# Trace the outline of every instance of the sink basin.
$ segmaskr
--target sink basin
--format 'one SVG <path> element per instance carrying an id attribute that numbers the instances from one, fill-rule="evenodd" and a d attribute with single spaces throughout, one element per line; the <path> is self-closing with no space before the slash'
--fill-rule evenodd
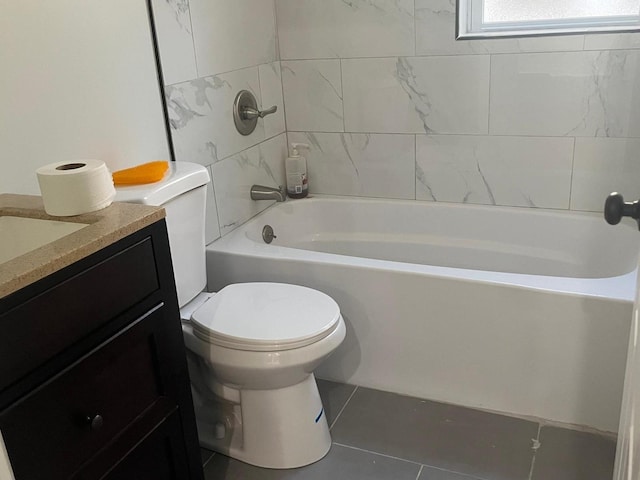
<path id="1" fill-rule="evenodd" d="M 89 225 L 88 224 L 39 219 L 10 216 L 0 216 L 0 264 L 10 260 L 52 242 L 77 231 Z"/>

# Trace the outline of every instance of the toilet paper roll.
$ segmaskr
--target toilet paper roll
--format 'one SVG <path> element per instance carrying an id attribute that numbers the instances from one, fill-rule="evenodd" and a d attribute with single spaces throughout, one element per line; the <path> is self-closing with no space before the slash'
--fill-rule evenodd
<path id="1" fill-rule="evenodd" d="M 112 177 L 103 161 L 88 159 L 53 163 L 39 168 L 36 172 L 45 209 L 48 214 L 54 216 L 72 216 L 95 211 L 105 208 L 111 204 L 115 195 L 115 190 Z"/>

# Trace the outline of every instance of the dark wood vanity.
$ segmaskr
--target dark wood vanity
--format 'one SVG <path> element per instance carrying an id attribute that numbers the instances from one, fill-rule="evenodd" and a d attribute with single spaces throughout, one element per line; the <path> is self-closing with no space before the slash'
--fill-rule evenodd
<path id="1" fill-rule="evenodd" d="M 186 479 L 203 480 L 202 470 L 165 220 L 158 220 L 91 254 L 0 299 L 0 429 L 16 480 L 99 479 Z"/>

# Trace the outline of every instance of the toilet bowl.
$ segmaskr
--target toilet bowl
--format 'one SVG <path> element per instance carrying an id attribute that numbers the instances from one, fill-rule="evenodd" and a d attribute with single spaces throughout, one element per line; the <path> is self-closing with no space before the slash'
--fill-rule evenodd
<path id="1" fill-rule="evenodd" d="M 247 283 L 227 286 L 216 294 L 208 294 L 196 310 L 183 309 L 183 333 L 189 354 L 189 363 L 198 428 L 201 445 L 254 465 L 271 468 L 291 468 L 306 465 L 320 459 L 329 451 L 331 440 L 327 422 L 312 371 L 345 339 L 345 326 L 337 305 L 329 296 L 305 287 L 274 283 Z"/>
<path id="2" fill-rule="evenodd" d="M 117 188 L 116 200 L 162 206 L 166 209 L 166 219 L 188 363 L 199 438 L 202 446 L 257 466 L 282 469 L 304 466 L 321 459 L 330 449 L 331 441 L 328 425 L 313 373 L 314 369 L 336 349 L 344 339 L 346 330 L 338 305 L 328 296 L 316 290 L 296 285 L 262 282 L 229 285 L 216 293 L 202 293 L 206 282 L 205 265 L 204 217 L 208 172 L 202 166 L 183 162 L 170 162 L 169 174 L 160 182 L 149 185 Z"/>

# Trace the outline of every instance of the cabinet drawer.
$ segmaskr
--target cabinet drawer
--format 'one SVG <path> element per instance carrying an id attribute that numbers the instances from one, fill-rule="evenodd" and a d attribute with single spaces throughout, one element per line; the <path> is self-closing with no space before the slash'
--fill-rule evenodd
<path id="1" fill-rule="evenodd" d="M 66 479 L 125 430 L 132 422 L 160 403 L 168 412 L 176 407 L 176 401 L 167 394 L 162 369 L 167 333 L 165 328 L 164 307 L 160 306 L 72 365 L 29 395 L 0 414 L 0 426 L 17 480 Z M 97 414 L 102 417 L 102 425 L 96 420 L 92 426 L 91 421 Z"/>
<path id="2" fill-rule="evenodd" d="M 138 439 L 133 445 L 125 439 L 99 455 L 77 474 L 73 476 L 71 480 L 183 480 L 191 478 L 202 478 L 202 472 L 200 467 L 197 475 L 190 475 L 179 412 L 175 410 L 170 415 L 159 418 L 151 414 L 146 420 L 147 425 L 136 425 L 132 430 L 139 429 L 130 437 Z"/>
<path id="3" fill-rule="evenodd" d="M 158 289 L 159 284 L 152 239 L 147 238 L 125 249 L 88 269 L 45 291 L 26 302 L 0 315 L 0 328 L 3 333 L 0 337 L 0 350 L 2 357 L 0 364 L 0 392 L 66 348 L 128 309 Z"/>

